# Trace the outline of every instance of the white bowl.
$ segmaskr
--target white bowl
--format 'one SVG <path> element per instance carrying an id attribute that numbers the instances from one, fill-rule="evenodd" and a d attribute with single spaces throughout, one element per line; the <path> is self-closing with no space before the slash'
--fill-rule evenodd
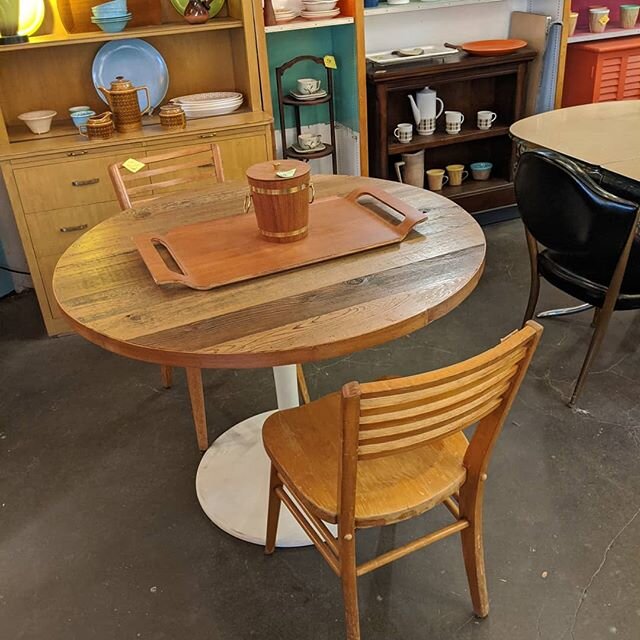
<path id="1" fill-rule="evenodd" d="M 307 10 L 329 10 L 335 8 L 339 0 L 321 0 L 317 1 L 309 0 L 303 0 L 303 4 Z"/>
<path id="2" fill-rule="evenodd" d="M 25 113 L 18 115 L 18 119 L 23 121 L 34 134 L 41 134 L 49 132 L 53 119 L 57 114 L 57 112 L 52 110 L 39 110 Z"/>

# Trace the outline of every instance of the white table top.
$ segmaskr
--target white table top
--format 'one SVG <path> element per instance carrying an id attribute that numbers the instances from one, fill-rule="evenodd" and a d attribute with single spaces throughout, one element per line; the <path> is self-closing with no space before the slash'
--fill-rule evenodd
<path id="1" fill-rule="evenodd" d="M 572 158 L 603 168 L 626 178 L 640 182 L 640 100 L 598 103 L 565 108 L 532 116 L 514 123 L 509 130 L 514 137 L 538 146 L 552 150 Z"/>

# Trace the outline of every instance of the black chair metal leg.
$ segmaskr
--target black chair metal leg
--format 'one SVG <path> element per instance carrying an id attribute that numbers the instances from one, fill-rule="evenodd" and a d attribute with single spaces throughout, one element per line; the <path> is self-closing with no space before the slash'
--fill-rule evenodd
<path id="1" fill-rule="evenodd" d="M 534 312 L 538 301 L 540 290 L 540 278 L 537 274 L 532 276 L 530 290 L 529 299 L 527 307 L 523 321 L 523 327 L 525 323 L 533 318 Z"/>
<path id="2" fill-rule="evenodd" d="M 600 309 L 595 318 L 596 324 L 589 347 L 569 403 L 570 408 L 574 406 L 581 392 L 593 360 L 598 352 L 606 333 L 610 319 L 613 314 L 613 309 Z"/>

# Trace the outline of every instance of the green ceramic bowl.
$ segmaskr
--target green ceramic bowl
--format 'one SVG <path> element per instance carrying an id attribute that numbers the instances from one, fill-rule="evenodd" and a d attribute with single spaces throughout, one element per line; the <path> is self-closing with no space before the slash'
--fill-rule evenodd
<path id="1" fill-rule="evenodd" d="M 209 11 L 210 18 L 216 16 L 220 11 L 224 5 L 225 0 L 212 0 Z M 182 16 L 184 15 L 184 11 L 187 5 L 189 0 L 170 0 L 175 10 Z"/>

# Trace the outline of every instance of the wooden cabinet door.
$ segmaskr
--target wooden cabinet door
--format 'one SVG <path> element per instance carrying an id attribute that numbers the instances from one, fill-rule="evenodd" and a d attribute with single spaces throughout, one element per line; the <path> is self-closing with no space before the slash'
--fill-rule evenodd
<path id="1" fill-rule="evenodd" d="M 245 180 L 245 173 L 247 168 L 254 164 L 268 160 L 270 156 L 269 149 L 270 142 L 265 134 L 227 139 L 215 140 L 219 146 L 223 163 L 226 180 Z"/>

